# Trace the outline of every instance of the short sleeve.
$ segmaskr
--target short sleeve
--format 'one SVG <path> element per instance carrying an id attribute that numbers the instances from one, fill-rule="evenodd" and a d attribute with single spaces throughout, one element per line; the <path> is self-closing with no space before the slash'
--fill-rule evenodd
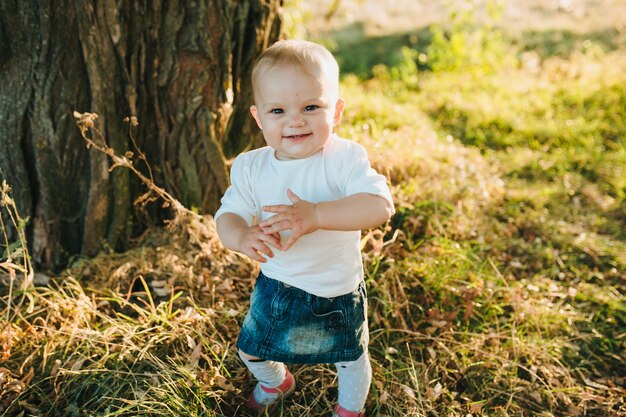
<path id="1" fill-rule="evenodd" d="M 352 142 L 347 148 L 341 165 L 339 179 L 341 188 L 346 196 L 353 195 L 359 193 L 367 193 L 380 196 L 389 201 L 392 208 L 393 206 L 393 200 L 385 177 L 377 172 L 371 166 L 365 148 L 356 142 Z"/>
<path id="2" fill-rule="evenodd" d="M 251 176 L 250 167 L 245 157 L 245 154 L 240 154 L 233 162 L 230 175 L 231 183 L 221 200 L 221 205 L 214 217 L 216 220 L 225 213 L 233 213 L 238 215 L 244 219 L 249 225 L 253 224 L 257 211 L 252 192 Z"/>

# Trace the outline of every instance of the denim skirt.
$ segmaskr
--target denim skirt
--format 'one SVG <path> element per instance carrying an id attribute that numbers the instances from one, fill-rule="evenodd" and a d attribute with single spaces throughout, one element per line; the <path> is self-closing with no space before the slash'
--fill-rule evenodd
<path id="1" fill-rule="evenodd" d="M 332 298 L 319 297 L 265 276 L 260 272 L 251 297 L 251 307 L 244 320 L 237 344 L 238 348 L 246 354 L 268 360 L 296 364 L 332 363 L 357 360 L 365 351 L 369 340 L 367 322 L 367 296 L 364 282 L 361 282 L 354 292 Z"/>

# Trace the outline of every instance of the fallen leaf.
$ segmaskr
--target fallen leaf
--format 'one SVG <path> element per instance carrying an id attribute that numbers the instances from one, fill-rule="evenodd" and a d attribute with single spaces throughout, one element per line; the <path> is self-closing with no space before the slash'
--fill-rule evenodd
<path id="1" fill-rule="evenodd" d="M 402 389 L 406 395 L 410 397 L 411 399 L 415 399 L 416 397 L 415 393 L 413 389 L 405 385 L 401 385 Z"/>
<path id="2" fill-rule="evenodd" d="M 236 391 L 236 388 L 223 376 L 219 374 L 215 374 L 215 383 L 218 387 L 230 392 Z"/>
<path id="3" fill-rule="evenodd" d="M 202 354 L 202 343 L 198 344 L 197 344 L 189 356 L 189 358 L 188 365 L 190 369 L 196 368 L 199 364 L 199 360 Z"/>
<path id="4" fill-rule="evenodd" d="M 443 386 L 439 382 L 434 386 L 436 387 L 429 387 L 427 390 L 427 395 L 429 399 L 434 400 L 438 398 L 441 394 L 443 389 Z"/>
<path id="5" fill-rule="evenodd" d="M 484 405 L 484 402 L 480 401 L 482 402 L 476 402 L 469 404 L 469 411 L 472 413 L 479 413 L 482 409 Z"/>
<path id="6" fill-rule="evenodd" d="M 432 360 L 436 359 L 437 354 L 436 353 L 435 349 L 431 347 L 429 347 L 428 346 L 427 351 L 431 359 Z"/>

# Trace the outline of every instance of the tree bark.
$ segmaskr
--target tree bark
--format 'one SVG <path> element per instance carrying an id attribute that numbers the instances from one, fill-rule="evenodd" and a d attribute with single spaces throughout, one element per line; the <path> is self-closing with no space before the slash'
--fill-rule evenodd
<path id="1" fill-rule="evenodd" d="M 94 255 L 105 246 L 117 250 L 125 250 L 131 236 L 146 226 L 146 213 L 134 207 L 133 202 L 146 189 L 124 169 L 109 170 L 111 163 L 105 155 L 87 150 L 72 117 L 73 111 L 98 113 L 97 124 L 108 144 L 119 154 L 135 150 L 123 118 L 136 115 L 140 125 L 133 129 L 133 138 L 148 160 L 155 182 L 165 188 L 187 206 L 213 214 L 228 183 L 227 159 L 242 150 L 259 143 L 248 114 L 251 97 L 249 78 L 253 61 L 262 49 L 279 37 L 281 0 L 232 0 L 162 1 L 119 0 L 115 1 L 57 0 L 30 2 L 7 0 L 0 3 L 0 178 L 8 180 L 21 215 L 30 218 L 28 233 L 33 261 L 40 268 L 53 269 L 64 266 L 72 254 Z M 158 218 L 153 207 L 150 221 Z"/>

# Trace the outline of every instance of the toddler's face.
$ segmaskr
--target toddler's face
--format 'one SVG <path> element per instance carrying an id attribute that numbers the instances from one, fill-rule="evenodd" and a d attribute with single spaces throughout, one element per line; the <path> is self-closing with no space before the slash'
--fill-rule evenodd
<path id="1" fill-rule="evenodd" d="M 256 104 L 251 107 L 251 112 L 262 131 L 267 144 L 275 150 L 277 159 L 284 160 L 306 158 L 321 150 L 331 136 L 335 125 L 341 120 L 344 102 L 337 98 L 336 86 L 320 77 L 313 77 L 297 67 L 273 67 L 258 76 L 255 98 Z"/>

